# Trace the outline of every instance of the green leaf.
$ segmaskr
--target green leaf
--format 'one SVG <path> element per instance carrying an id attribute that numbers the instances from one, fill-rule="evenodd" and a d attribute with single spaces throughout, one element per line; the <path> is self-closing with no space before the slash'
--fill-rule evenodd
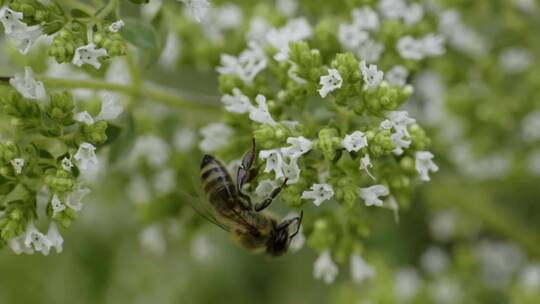
<path id="1" fill-rule="evenodd" d="M 135 137 L 135 124 L 132 115 L 126 115 L 127 119 L 126 125 L 120 133 L 118 134 L 116 139 L 111 143 L 111 147 L 109 153 L 109 161 L 113 162 L 120 158 L 123 155 L 127 155 L 131 149 L 134 143 Z"/>
<path id="2" fill-rule="evenodd" d="M 160 38 L 155 28 L 150 24 L 141 20 L 132 18 L 125 19 L 125 26 L 120 31 L 121 35 L 130 43 L 137 47 L 140 52 L 140 57 L 141 63 L 144 67 L 148 67 L 157 61 L 161 50 L 161 45 Z"/>
<path id="3" fill-rule="evenodd" d="M 82 10 L 78 9 L 74 9 L 70 11 L 71 16 L 75 18 L 87 18 L 91 16 L 86 12 Z"/>

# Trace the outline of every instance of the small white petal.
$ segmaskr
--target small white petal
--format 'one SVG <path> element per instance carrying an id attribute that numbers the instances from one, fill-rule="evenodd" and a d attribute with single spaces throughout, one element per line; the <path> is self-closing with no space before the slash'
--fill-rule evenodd
<path id="1" fill-rule="evenodd" d="M 91 65 L 98 69 L 102 66 L 98 58 L 107 56 L 107 50 L 103 48 L 98 49 L 94 43 L 90 43 L 90 44 L 77 48 L 73 58 L 72 63 L 80 67 L 81 66 L 86 63 Z"/>
<path id="2" fill-rule="evenodd" d="M 406 80 L 408 76 L 409 72 L 408 71 L 405 67 L 400 65 L 396 65 L 386 73 L 385 77 L 389 85 L 402 87 L 406 84 Z"/>
<path id="3" fill-rule="evenodd" d="M 375 178 L 371 173 L 369 170 L 369 168 L 373 167 L 373 166 L 370 159 L 369 154 L 367 154 L 361 158 L 360 163 L 360 169 L 365 171 L 368 175 L 370 177 L 374 180 L 375 180 Z"/>
<path id="4" fill-rule="evenodd" d="M 334 263 L 328 250 L 322 252 L 317 259 L 314 264 L 313 275 L 315 279 L 322 279 L 326 284 L 330 284 L 334 282 L 336 277 L 338 273 L 338 266 Z"/>
<path id="5" fill-rule="evenodd" d="M 268 173 L 274 171 L 276 179 L 283 178 L 284 174 L 283 170 L 285 165 L 286 165 L 283 159 L 283 155 L 281 153 L 280 149 L 275 149 L 271 150 L 261 150 L 259 153 L 259 158 L 266 161 L 264 172 Z"/>
<path id="6" fill-rule="evenodd" d="M 363 132 L 359 131 L 355 131 L 355 132 L 345 136 L 341 143 L 342 147 L 346 149 L 349 152 L 356 152 L 363 148 L 367 147 L 368 145 L 367 138 L 365 134 Z"/>
<path id="7" fill-rule="evenodd" d="M 10 161 L 10 162 L 14 170 L 16 175 L 17 175 L 21 174 L 25 163 L 24 159 L 20 158 L 16 158 Z"/>
<path id="8" fill-rule="evenodd" d="M 288 54 L 290 49 L 288 43 L 303 40 L 310 37 L 312 34 L 312 30 L 310 25 L 305 18 L 298 18 L 289 21 L 285 26 L 279 29 L 271 29 L 266 36 L 267 42 L 278 51 L 277 52 L 274 57 L 274 59 L 281 62 L 289 60 Z"/>
<path id="9" fill-rule="evenodd" d="M 57 214 L 61 212 L 66 209 L 66 207 L 62 202 L 59 197 L 55 194 L 52 198 L 50 203 L 53 211 L 53 217 Z"/>
<path id="10" fill-rule="evenodd" d="M 268 107 L 265 96 L 258 94 L 256 98 L 257 107 L 252 107 L 252 108 L 249 115 L 250 119 L 254 121 L 262 124 L 266 124 L 275 125 L 277 124 L 269 112 Z"/>
<path id="11" fill-rule="evenodd" d="M 49 229 L 46 236 L 49 241 L 51 245 L 51 247 L 55 248 L 57 253 L 61 253 L 63 249 L 63 239 L 58 229 L 56 224 L 52 222 L 50 225 Z"/>
<path id="12" fill-rule="evenodd" d="M 363 59 L 360 63 L 360 70 L 363 76 L 364 82 L 368 89 L 372 89 L 378 87 L 379 85 L 382 81 L 384 76 L 383 72 L 378 70 L 377 66 L 373 64 L 369 64 L 369 68 L 366 63 Z"/>
<path id="13" fill-rule="evenodd" d="M 10 80 L 10 84 L 24 97 L 30 99 L 34 99 L 39 101 L 43 101 L 47 100 L 47 95 L 43 83 L 40 81 L 36 81 L 33 76 L 33 70 L 29 67 L 25 67 L 25 72 L 24 76 L 17 74 L 12 78 Z"/>
<path id="14" fill-rule="evenodd" d="M 320 206 L 322 202 L 328 200 L 334 196 L 334 192 L 333 187 L 329 184 L 313 184 L 311 188 L 311 191 L 304 191 L 301 198 L 304 199 L 311 199 L 316 206 Z"/>
<path id="15" fill-rule="evenodd" d="M 83 205 L 81 200 L 91 192 L 91 190 L 87 188 L 79 188 L 74 191 L 68 194 L 66 198 L 66 205 L 72 209 L 76 211 L 78 211 L 82 210 Z"/>
<path id="16" fill-rule="evenodd" d="M 210 5 L 210 3 L 206 0 L 178 0 L 183 3 L 189 11 L 193 18 L 199 22 L 207 16 Z"/>
<path id="17" fill-rule="evenodd" d="M 24 22 L 22 22 L 23 17 L 23 13 L 14 11 L 10 9 L 6 6 L 0 8 L 0 21 L 4 27 L 4 34 L 11 34 L 15 32 L 20 32 L 26 30 L 27 26 Z"/>
<path id="18" fill-rule="evenodd" d="M 74 156 L 74 159 L 78 162 L 79 168 L 82 170 L 86 170 L 90 168 L 88 167 L 94 166 L 98 164 L 98 161 L 95 152 L 96 149 L 92 144 L 85 142 L 81 144 L 80 145 L 78 149 L 78 150 Z"/>
<path id="19" fill-rule="evenodd" d="M 416 153 L 416 159 L 415 163 L 416 169 L 419 174 L 422 181 L 429 181 L 430 179 L 429 175 L 429 171 L 433 172 L 437 172 L 438 171 L 438 167 L 432 160 L 434 156 L 431 152 L 427 151 L 419 151 L 417 152 Z"/>
<path id="20" fill-rule="evenodd" d="M 123 111 L 123 107 L 117 101 L 113 95 L 109 94 L 105 94 L 102 101 L 101 108 L 100 112 L 96 118 L 98 120 L 112 120 L 117 118 Z"/>
<path id="21" fill-rule="evenodd" d="M 84 124 L 89 125 L 94 124 L 94 120 L 92 116 L 86 111 L 82 111 L 84 112 L 80 112 L 73 115 L 73 118 L 74 120 Z"/>
<path id="22" fill-rule="evenodd" d="M 74 166 L 70 159 L 66 157 L 64 157 L 61 162 L 61 167 L 62 165 L 63 170 L 70 172 L 73 166 Z"/>
<path id="23" fill-rule="evenodd" d="M 118 20 L 110 25 L 108 29 L 110 31 L 115 33 L 119 31 L 125 24 L 123 20 Z"/>
<path id="24" fill-rule="evenodd" d="M 27 27 L 22 31 L 13 32 L 7 36 L 11 39 L 10 40 L 14 42 L 15 46 L 19 52 L 23 54 L 27 54 L 31 47 L 43 34 L 42 28 L 38 25 Z"/>
<path id="25" fill-rule="evenodd" d="M 287 138 L 287 143 L 292 146 L 281 148 L 281 152 L 283 156 L 292 159 L 296 159 L 300 157 L 308 152 L 312 149 L 312 142 L 304 137 L 302 136 L 297 137 L 291 137 Z"/>
<path id="26" fill-rule="evenodd" d="M 29 223 L 26 229 L 24 241 L 24 246 L 29 247 L 38 252 L 40 252 L 44 255 L 48 255 L 52 244 L 49 239 L 36 228 L 33 223 Z"/>
<path id="27" fill-rule="evenodd" d="M 320 77 L 320 84 L 322 87 L 319 91 L 320 96 L 324 98 L 329 93 L 337 89 L 341 88 L 342 84 L 342 79 L 337 69 L 328 69 L 328 75 Z"/>
<path id="28" fill-rule="evenodd" d="M 216 151 L 226 146 L 230 143 L 230 139 L 234 133 L 232 128 L 222 123 L 211 123 L 200 130 L 200 134 L 201 134 L 203 138 L 199 144 L 199 148 L 204 152 L 208 153 Z"/>
<path id="29" fill-rule="evenodd" d="M 272 191 L 278 187 L 278 183 L 274 180 L 266 179 L 259 182 L 255 190 L 255 195 L 259 198 L 263 198 L 269 195 Z"/>
<path id="30" fill-rule="evenodd" d="M 235 75 L 247 83 L 251 83 L 256 76 L 267 67 L 267 58 L 266 54 L 260 45 L 254 41 L 249 41 L 247 49 L 240 53 L 241 54 L 237 57 L 225 54 L 221 55 L 221 66 L 217 68 L 218 73 L 223 74 Z"/>
<path id="31" fill-rule="evenodd" d="M 367 280 L 372 280 L 375 276 L 375 271 L 373 267 L 364 261 L 364 259 L 358 254 L 353 254 L 350 258 L 350 271 L 352 280 L 357 283 L 361 283 Z"/>
<path id="32" fill-rule="evenodd" d="M 221 100 L 225 104 L 225 108 L 227 111 L 241 114 L 243 113 L 247 113 L 252 109 L 252 105 L 248 97 L 243 94 L 238 88 L 233 88 L 233 95 L 227 94 L 223 96 Z"/>
<path id="33" fill-rule="evenodd" d="M 389 191 L 387 187 L 379 184 L 380 185 L 376 185 L 365 188 L 360 188 L 359 190 L 359 194 L 362 199 L 364 199 L 366 207 L 367 206 L 376 206 L 381 207 L 383 206 L 383 202 L 379 197 L 385 196 L 389 195 Z"/>

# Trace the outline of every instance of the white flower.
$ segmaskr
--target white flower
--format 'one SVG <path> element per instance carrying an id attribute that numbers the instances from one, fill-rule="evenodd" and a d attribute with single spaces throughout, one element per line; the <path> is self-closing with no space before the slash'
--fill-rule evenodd
<path id="1" fill-rule="evenodd" d="M 168 144 L 161 138 L 155 135 L 147 134 L 137 138 L 133 148 L 129 157 L 129 160 L 133 163 L 142 158 L 150 165 L 155 168 L 158 168 L 163 166 L 169 158 L 170 152 Z"/>
<path id="2" fill-rule="evenodd" d="M 368 146 L 367 138 L 365 134 L 360 131 L 356 131 L 352 133 L 347 135 L 346 135 L 344 139 L 342 140 L 341 145 L 344 148 L 349 152 L 356 152 L 363 148 Z"/>
<path id="3" fill-rule="evenodd" d="M 96 118 L 98 120 L 112 120 L 117 118 L 123 111 L 123 107 L 117 101 L 112 94 L 105 94 L 102 99 L 101 108 L 100 112 Z"/>
<path id="4" fill-rule="evenodd" d="M 278 187 L 278 183 L 274 180 L 266 179 L 259 182 L 255 190 L 255 195 L 259 198 L 263 198 L 269 195 L 272 191 Z"/>
<path id="5" fill-rule="evenodd" d="M 199 262 L 207 262 L 215 257 L 217 248 L 207 235 L 202 233 L 198 233 L 192 240 L 191 245 L 191 254 L 194 259 Z"/>
<path id="6" fill-rule="evenodd" d="M 427 151 L 419 151 L 417 152 L 416 153 L 416 157 L 415 166 L 417 171 L 420 175 L 421 180 L 424 181 L 429 181 L 430 179 L 429 174 L 428 176 L 429 171 L 433 172 L 437 172 L 438 171 L 438 167 L 432 160 L 434 156 L 431 152 Z"/>
<path id="7" fill-rule="evenodd" d="M 210 3 L 206 0 L 178 0 L 181 2 L 186 6 L 193 18 L 199 22 L 203 19 L 204 19 L 208 12 L 210 5 Z"/>
<path id="8" fill-rule="evenodd" d="M 166 249 L 166 241 L 163 234 L 161 227 L 156 224 L 145 227 L 142 231 L 139 236 L 139 242 L 142 247 L 150 252 L 154 254 L 160 255 L 164 253 Z"/>
<path id="9" fill-rule="evenodd" d="M 315 279 L 322 279 L 327 284 L 333 283 L 338 273 L 338 269 L 336 264 L 332 260 L 330 253 L 327 249 L 326 251 L 322 252 L 317 259 L 314 264 L 314 268 L 313 275 Z"/>
<path id="10" fill-rule="evenodd" d="M 129 198 L 132 203 L 138 205 L 147 204 L 152 198 L 151 188 L 150 190 L 149 184 L 143 176 L 139 175 L 134 175 L 130 180 L 127 189 L 127 194 Z"/>
<path id="11" fill-rule="evenodd" d="M 272 150 L 261 150 L 259 153 L 259 158 L 267 161 L 266 162 L 264 172 L 268 173 L 274 171 L 276 179 L 283 178 L 284 174 L 283 170 L 285 165 L 285 162 L 281 153 L 280 149 L 274 149 Z"/>
<path id="12" fill-rule="evenodd" d="M 287 143 L 292 146 L 281 148 L 281 152 L 284 157 L 288 157 L 291 159 L 296 159 L 308 152 L 312 149 L 312 142 L 304 137 L 301 136 L 297 137 L 291 137 L 287 138 Z"/>
<path id="13" fill-rule="evenodd" d="M 252 107 L 252 108 L 249 115 L 250 119 L 254 121 L 259 123 L 264 124 L 276 125 L 276 123 L 269 112 L 268 107 L 265 96 L 259 94 L 259 95 L 256 96 L 255 100 L 257 104 L 257 107 Z"/>
<path id="14" fill-rule="evenodd" d="M 503 50 L 499 57 L 499 62 L 502 69 L 506 72 L 511 74 L 515 73 L 519 73 L 524 71 L 530 67 L 533 62 L 534 58 L 531 53 L 531 52 L 523 48 L 510 48 Z"/>
<path id="15" fill-rule="evenodd" d="M 73 166 L 74 166 L 70 159 L 66 157 L 64 157 L 61 162 L 61 167 L 62 165 L 63 170 L 70 172 Z"/>
<path id="16" fill-rule="evenodd" d="M 259 44 L 254 41 L 250 41 L 248 44 L 248 48 L 240 53 L 238 57 L 225 54 L 221 54 L 221 66 L 217 68 L 218 73 L 225 74 L 235 75 L 247 83 L 251 83 L 258 73 L 265 69 L 267 65 L 267 59 L 266 54 Z"/>
<path id="17" fill-rule="evenodd" d="M 248 97 L 243 94 L 238 88 L 234 88 L 232 93 L 234 94 L 232 95 L 227 94 L 223 96 L 221 100 L 225 105 L 225 109 L 230 112 L 239 113 L 246 113 L 250 111 L 252 107 L 252 105 Z"/>
<path id="18" fill-rule="evenodd" d="M 306 84 L 307 82 L 305 79 L 298 76 L 297 71 L 298 65 L 295 63 L 291 61 L 288 62 L 291 64 L 289 70 L 288 68 L 287 74 L 289 77 L 291 79 L 300 84 Z"/>
<path id="19" fill-rule="evenodd" d="M 408 76 L 409 72 L 404 66 L 400 65 L 397 65 L 393 67 L 385 74 L 385 77 L 389 85 L 402 87 L 406 84 L 406 80 Z"/>
<path id="20" fill-rule="evenodd" d="M 4 33 L 8 35 L 17 32 L 26 31 L 27 25 L 22 21 L 23 17 L 23 13 L 14 11 L 5 6 L 5 7 L 0 8 L 0 21 L 4 27 Z"/>
<path id="21" fill-rule="evenodd" d="M 33 99 L 41 101 L 45 101 L 47 98 L 46 92 L 43 83 L 40 81 L 36 81 L 33 77 L 33 72 L 31 67 L 25 67 L 25 72 L 24 76 L 16 73 L 14 77 L 9 80 L 10 84 L 24 97 L 29 99 Z"/>
<path id="22" fill-rule="evenodd" d="M 45 255 L 49 255 L 50 247 L 52 246 L 52 242 L 43 234 L 35 227 L 33 223 L 29 223 L 26 228 L 24 240 L 24 245 L 32 249 Z"/>
<path id="23" fill-rule="evenodd" d="M 448 210 L 444 210 L 437 213 L 430 219 L 429 224 L 430 231 L 431 235 L 435 240 L 440 241 L 446 241 L 451 240 L 455 233 L 456 229 L 456 215 L 454 211 Z"/>
<path id="24" fill-rule="evenodd" d="M 379 184 L 380 185 L 376 185 L 365 188 L 360 188 L 359 190 L 359 194 L 362 199 L 364 199 L 366 207 L 367 206 L 376 206 L 381 207 L 383 206 L 383 202 L 379 197 L 385 196 L 389 195 L 389 191 L 387 187 L 383 185 Z"/>
<path id="25" fill-rule="evenodd" d="M 110 25 L 108 28 L 110 32 L 114 32 L 115 33 L 119 31 L 125 24 L 123 20 L 119 20 L 111 24 Z"/>
<path id="26" fill-rule="evenodd" d="M 197 135 L 196 131 L 190 128 L 183 128 L 176 131 L 173 138 L 173 145 L 177 151 L 185 152 L 191 150 L 194 146 L 196 142 L 196 139 Z"/>
<path id="27" fill-rule="evenodd" d="M 287 181 L 287 185 L 293 184 L 298 182 L 300 175 L 300 169 L 297 163 L 297 159 L 290 159 L 289 163 L 284 162 L 283 166 L 282 167 L 283 174 L 284 176 L 283 177 L 288 179 Z"/>
<path id="28" fill-rule="evenodd" d="M 339 73 L 338 70 L 334 69 L 328 69 L 328 75 L 320 77 L 320 84 L 322 87 L 319 91 L 321 97 L 326 97 L 328 93 L 329 93 L 339 88 L 341 88 L 342 84 L 342 78 Z"/>
<path id="29" fill-rule="evenodd" d="M 25 31 L 13 32 L 7 36 L 15 43 L 15 46 L 20 53 L 25 54 L 29 51 L 30 48 L 43 34 L 41 27 L 38 25 L 34 25 L 36 26 L 27 27 Z"/>
<path id="30" fill-rule="evenodd" d="M 249 30 L 247 34 L 247 38 L 249 41 L 264 42 L 266 38 L 267 33 L 270 31 L 271 27 L 267 21 L 263 18 L 258 16 L 256 16 L 250 20 Z"/>
<path id="31" fill-rule="evenodd" d="M 357 283 L 361 283 L 366 280 L 369 280 L 375 277 L 375 271 L 373 267 L 364 261 L 364 260 L 360 255 L 355 253 L 350 256 L 350 271 L 352 280 Z"/>
<path id="32" fill-rule="evenodd" d="M 409 136 L 408 130 L 408 126 L 415 123 L 415 119 L 409 117 L 408 112 L 404 111 L 390 111 L 385 114 L 387 120 L 383 121 L 380 126 L 381 129 L 389 129 L 393 128 L 398 133 L 405 134 L 403 135 Z"/>
<path id="33" fill-rule="evenodd" d="M 399 155 L 403 154 L 404 150 L 405 149 L 409 148 L 409 147 L 412 142 L 411 140 L 406 138 L 406 134 L 398 132 L 391 134 L 390 138 L 392 139 L 395 149 L 394 147 L 393 153 L 397 155 Z"/>
<path id="34" fill-rule="evenodd" d="M 50 203 L 53 211 L 53 216 L 54 216 L 59 213 L 66 209 L 66 207 L 55 193 L 52 198 Z"/>
<path id="35" fill-rule="evenodd" d="M 83 112 L 76 113 L 72 116 L 74 120 L 84 124 L 89 125 L 94 124 L 94 120 L 93 118 L 87 111 L 83 111 Z"/>
<path id="36" fill-rule="evenodd" d="M 354 24 L 341 24 L 338 30 L 338 39 L 341 45 L 346 49 L 352 51 L 356 51 L 365 42 L 369 39 L 369 34 L 365 31 L 360 29 Z"/>
<path id="37" fill-rule="evenodd" d="M 443 37 L 439 35 L 431 33 L 432 34 L 428 34 L 421 39 L 422 49 L 422 51 L 425 57 L 435 57 L 444 54 L 445 50 L 444 45 L 445 41 Z"/>
<path id="38" fill-rule="evenodd" d="M 447 253 L 439 247 L 431 246 L 423 253 L 420 259 L 420 263 L 424 271 L 429 274 L 434 276 L 442 274 L 447 267 L 449 262 L 449 258 Z"/>
<path id="39" fill-rule="evenodd" d="M 79 67 L 86 63 L 91 65 L 98 69 L 100 68 L 101 64 L 98 58 L 107 56 L 107 50 L 103 48 L 96 49 L 96 45 L 93 43 L 89 43 L 88 45 L 82 46 L 75 50 L 75 54 L 73 58 L 72 63 Z"/>
<path id="40" fill-rule="evenodd" d="M 91 190 L 87 188 L 79 188 L 69 193 L 66 197 L 66 205 L 72 209 L 76 211 L 78 211 L 82 210 L 83 205 L 82 204 L 82 199 L 86 196 L 91 192 Z"/>
<path id="41" fill-rule="evenodd" d="M 370 177 L 374 180 L 375 180 L 375 178 L 371 173 L 369 170 L 369 168 L 373 167 L 373 166 L 370 159 L 369 154 L 367 154 L 361 158 L 360 163 L 360 169 L 365 171 L 368 175 Z"/>
<path id="42" fill-rule="evenodd" d="M 199 130 L 203 138 L 199 144 L 199 148 L 204 152 L 208 153 L 213 152 L 229 144 L 229 140 L 233 134 L 233 130 L 228 126 L 222 123 L 212 123 Z"/>
<path id="43" fill-rule="evenodd" d="M 367 39 L 363 44 L 361 44 L 359 48 L 357 53 L 359 58 L 363 59 L 366 62 L 370 63 L 377 62 L 380 58 L 381 55 L 384 50 L 384 45 L 375 41 L 375 40 L 371 39 Z"/>
<path id="44" fill-rule="evenodd" d="M 391 19 L 395 19 L 400 18 L 407 7 L 405 1 L 403 0 L 380 0 L 378 8 L 379 8 L 379 12 L 386 18 Z"/>
<path id="45" fill-rule="evenodd" d="M 445 10 L 439 14 L 439 31 L 447 38 L 450 45 L 456 49 L 476 58 L 483 56 L 487 52 L 489 47 L 484 37 L 465 25 L 461 20 L 459 12 L 452 10 Z"/>
<path id="46" fill-rule="evenodd" d="M 14 170 L 16 175 L 17 175 L 21 174 L 25 163 L 24 159 L 20 158 L 14 158 L 16 159 L 12 159 L 10 162 Z"/>
<path id="47" fill-rule="evenodd" d="M 401 17 L 402 17 L 404 22 L 409 25 L 413 25 L 417 23 L 422 19 L 424 15 L 424 11 L 422 6 L 421 5 L 417 3 L 413 3 L 404 10 Z"/>
<path id="48" fill-rule="evenodd" d="M 237 29 L 242 26 L 243 20 L 243 15 L 242 10 L 239 6 L 232 4 L 226 4 L 213 9 L 210 11 L 211 15 L 210 14 L 209 22 L 205 22 L 206 24 L 211 23 L 216 27 L 218 31 L 223 31 L 228 30 Z"/>
<path id="49" fill-rule="evenodd" d="M 279 29 L 271 29 L 268 33 L 266 37 L 269 44 L 275 48 L 278 52 L 275 54 L 274 59 L 278 61 L 288 61 L 289 43 L 292 42 L 303 40 L 310 37 L 312 35 L 312 31 L 311 27 L 305 18 L 298 18 L 289 21 L 285 26 Z"/>
<path id="50" fill-rule="evenodd" d="M 422 48 L 423 46 L 421 42 L 415 39 L 411 36 L 405 36 L 400 38 L 396 46 L 397 49 L 401 57 L 405 59 L 420 60 L 424 58 L 423 50 Z"/>
<path id="51" fill-rule="evenodd" d="M 540 264 L 528 264 L 524 266 L 524 267 L 519 276 L 519 282 L 521 286 L 522 286 L 527 290 L 532 292 L 536 291 L 536 292 L 540 291 Z"/>
<path id="52" fill-rule="evenodd" d="M 373 64 L 370 64 L 368 68 L 365 61 L 363 59 L 360 63 L 360 70 L 363 76 L 364 82 L 368 89 L 377 88 L 383 79 L 384 74 L 383 72 L 378 70 L 377 66 Z"/>
<path id="53" fill-rule="evenodd" d="M 176 175 L 175 171 L 171 169 L 163 169 L 155 175 L 153 180 L 154 188 L 157 194 L 162 195 L 170 193 L 174 190 L 177 184 Z"/>
<path id="54" fill-rule="evenodd" d="M 394 291 L 397 298 L 406 301 L 416 296 L 420 288 L 421 278 L 417 271 L 413 267 L 408 268 L 400 269 L 396 272 L 394 280 Z"/>
<path id="55" fill-rule="evenodd" d="M 333 187 L 329 184 L 313 184 L 311 187 L 311 191 L 304 191 L 301 198 L 304 199 L 311 199 L 316 206 L 320 206 L 322 202 L 328 200 L 334 196 L 334 192 Z"/>
<path id="56" fill-rule="evenodd" d="M 95 152 L 96 148 L 91 144 L 87 142 L 82 142 L 84 143 L 81 143 L 74 157 L 78 164 L 80 169 L 82 170 L 86 170 L 93 166 L 97 165 L 98 161 Z"/>
<path id="57" fill-rule="evenodd" d="M 376 31 L 379 29 L 379 18 L 376 12 L 369 6 L 365 6 L 359 9 L 354 9 L 352 12 L 352 16 L 353 22 L 359 29 L 363 29 L 367 30 Z"/>
<path id="58" fill-rule="evenodd" d="M 46 237 L 51 245 L 51 247 L 54 247 L 57 253 L 61 253 L 63 249 L 63 239 L 58 229 L 56 224 L 53 222 L 51 222 Z"/>
<path id="59" fill-rule="evenodd" d="M 8 244 L 10 248 L 14 253 L 18 255 L 22 253 L 30 254 L 34 254 L 34 250 L 30 247 L 25 245 L 24 241 L 25 239 L 25 234 L 20 234 L 22 235 L 13 238 L 8 241 Z"/>

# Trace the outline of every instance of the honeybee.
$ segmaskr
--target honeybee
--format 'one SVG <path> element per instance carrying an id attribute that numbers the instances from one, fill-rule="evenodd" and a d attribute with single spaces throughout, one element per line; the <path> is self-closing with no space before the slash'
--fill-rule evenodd
<path id="1" fill-rule="evenodd" d="M 270 205 L 286 185 L 286 180 L 269 194 L 269 196 L 257 204 L 253 205 L 249 196 L 242 192 L 243 186 L 255 177 L 257 170 L 253 166 L 256 160 L 255 140 L 250 151 L 246 153 L 238 170 L 235 184 L 224 166 L 217 159 L 210 155 L 204 155 L 201 165 L 201 181 L 208 200 L 217 215 L 232 227 L 232 229 L 218 221 L 211 221 L 231 233 L 239 245 L 251 251 L 258 252 L 264 251 L 271 256 L 280 256 L 287 252 L 290 242 L 298 233 L 302 219 L 302 211 L 300 216 L 278 222 L 273 216 L 263 211 Z M 289 227 L 293 222 L 297 223 L 295 232 L 290 234 Z"/>

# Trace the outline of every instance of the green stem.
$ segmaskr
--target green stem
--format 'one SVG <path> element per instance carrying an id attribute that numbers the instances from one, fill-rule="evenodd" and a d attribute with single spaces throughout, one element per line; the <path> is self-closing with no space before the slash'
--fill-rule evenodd
<path id="1" fill-rule="evenodd" d="M 112 83 L 106 81 L 94 79 L 90 80 L 80 80 L 42 77 L 40 78 L 46 86 L 51 88 L 78 89 L 103 90 L 121 93 L 131 97 L 151 100 L 156 102 L 183 110 L 192 111 L 203 112 L 210 115 L 215 115 L 220 113 L 220 108 L 218 103 L 201 102 L 183 97 L 176 93 L 155 85 L 143 84 L 134 86 Z"/>
<path id="2" fill-rule="evenodd" d="M 115 11 L 115 10 L 118 5 L 118 0 L 110 0 L 104 8 L 97 14 L 96 15 L 96 19 L 102 19 L 108 16 L 111 12 Z"/>

